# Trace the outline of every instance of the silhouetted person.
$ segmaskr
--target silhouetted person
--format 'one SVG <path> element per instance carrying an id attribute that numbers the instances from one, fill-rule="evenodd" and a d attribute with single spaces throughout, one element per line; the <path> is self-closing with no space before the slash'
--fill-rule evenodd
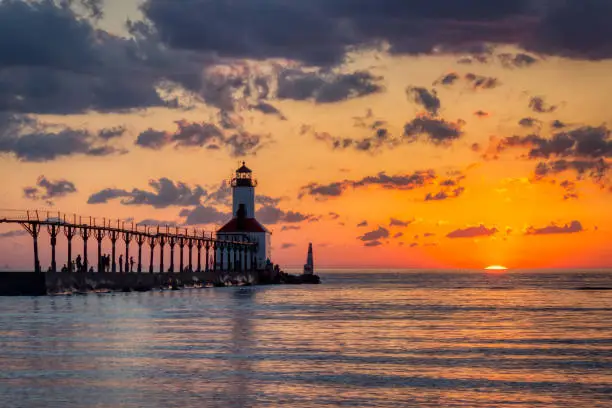
<path id="1" fill-rule="evenodd" d="M 75 261 L 73 260 L 72 259 L 71 264 L 70 270 L 71 272 L 75 271 Z"/>
<path id="2" fill-rule="evenodd" d="M 120 255 L 119 258 L 119 270 L 120 268 L 119 272 L 122 273 L 123 273 L 123 255 Z"/>
<path id="3" fill-rule="evenodd" d="M 68 269 L 65 263 L 61 269 L 61 272 L 68 272 Z"/>
<path id="4" fill-rule="evenodd" d="M 89 270 L 90 273 L 94 273 L 94 269 L 92 265 Z"/>
<path id="5" fill-rule="evenodd" d="M 80 254 L 76 256 L 76 263 L 77 271 L 82 271 L 82 260 Z"/>
<path id="6" fill-rule="evenodd" d="M 135 264 L 133 257 L 131 256 L 129 260 L 130 265 L 129 266 L 129 272 L 132 272 L 133 270 L 134 262 Z"/>

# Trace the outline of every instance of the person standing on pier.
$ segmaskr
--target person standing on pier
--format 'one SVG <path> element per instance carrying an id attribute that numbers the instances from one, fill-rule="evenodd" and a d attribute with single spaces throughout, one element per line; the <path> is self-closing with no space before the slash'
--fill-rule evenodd
<path id="1" fill-rule="evenodd" d="M 80 254 L 76 256 L 76 262 L 77 272 L 81 272 L 82 270 L 82 262 Z"/>
<path id="2" fill-rule="evenodd" d="M 123 256 L 124 255 L 120 254 L 119 259 L 119 273 L 123 273 Z"/>
<path id="3" fill-rule="evenodd" d="M 129 272 L 131 273 L 133 271 L 133 267 L 135 262 L 132 256 L 130 256 L 129 261 Z"/>

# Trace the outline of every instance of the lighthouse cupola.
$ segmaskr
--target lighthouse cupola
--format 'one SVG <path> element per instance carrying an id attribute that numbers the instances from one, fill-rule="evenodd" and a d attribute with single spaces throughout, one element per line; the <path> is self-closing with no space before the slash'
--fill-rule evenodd
<path id="1" fill-rule="evenodd" d="M 252 171 L 243 162 L 241 167 L 236 170 L 235 177 L 232 179 L 231 184 L 233 192 L 233 216 L 238 217 L 238 212 L 242 206 L 244 213 L 240 215 L 246 218 L 255 218 L 255 189 L 257 182 L 253 177 Z"/>

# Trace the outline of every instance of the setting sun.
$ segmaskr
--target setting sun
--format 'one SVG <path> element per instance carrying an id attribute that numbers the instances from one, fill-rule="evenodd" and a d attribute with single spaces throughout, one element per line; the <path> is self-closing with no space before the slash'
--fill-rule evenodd
<path id="1" fill-rule="evenodd" d="M 499 265 L 493 265 L 486 267 L 485 270 L 494 270 L 499 271 L 506 270 L 509 268 Z"/>

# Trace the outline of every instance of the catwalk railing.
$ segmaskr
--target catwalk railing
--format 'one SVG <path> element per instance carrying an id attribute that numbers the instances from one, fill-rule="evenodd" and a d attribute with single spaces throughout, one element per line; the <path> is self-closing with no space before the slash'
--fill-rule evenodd
<path id="1" fill-rule="evenodd" d="M 180 250 L 179 271 L 213 271 L 223 269 L 233 271 L 242 271 L 256 268 L 257 242 L 251 242 L 247 234 L 236 236 L 235 240 L 217 239 L 214 233 L 194 228 L 184 228 L 155 225 L 146 225 L 105 218 L 86 217 L 73 214 L 44 211 L 0 210 L 0 223 L 20 224 L 33 237 L 34 267 L 36 272 L 41 272 L 38 244 L 42 226 L 46 228 L 50 238 L 51 250 L 51 264 L 48 271 L 57 272 L 56 249 L 58 235 L 63 234 L 67 240 L 67 263 L 62 271 L 92 271 L 94 267 L 89 265 L 88 254 L 88 240 L 93 237 L 97 243 L 97 272 L 117 272 L 117 241 L 121 239 L 125 244 L 125 261 L 119 265 L 119 271 L 133 271 L 133 263 L 130 257 L 130 242 L 135 242 L 138 248 L 138 260 L 136 272 L 143 272 L 142 257 L 142 246 L 147 243 L 150 250 L 149 272 L 154 273 L 154 262 L 155 248 L 159 246 L 159 272 L 165 272 L 164 249 L 167 244 L 170 250 L 170 264 L 167 272 L 175 272 L 174 249 L 178 245 Z M 82 238 L 84 259 L 77 258 L 76 264 L 72 258 L 72 240 L 77 235 Z M 107 236 L 111 241 L 111 256 L 102 255 L 102 242 Z M 193 259 L 193 247 L 197 249 L 197 264 L 194 270 Z M 184 247 L 188 247 L 188 265 L 184 264 Z M 201 261 L 202 249 L 206 250 L 204 268 Z M 212 250 L 212 259 L 208 256 Z"/>

